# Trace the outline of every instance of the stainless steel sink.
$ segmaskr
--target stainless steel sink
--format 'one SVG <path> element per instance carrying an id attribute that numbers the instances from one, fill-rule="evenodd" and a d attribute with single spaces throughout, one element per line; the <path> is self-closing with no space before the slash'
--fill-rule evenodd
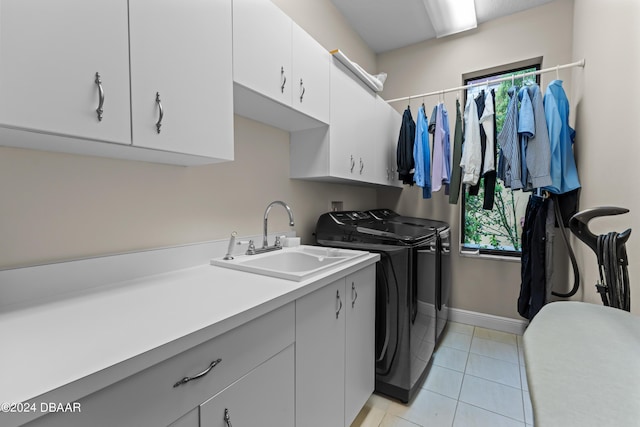
<path id="1" fill-rule="evenodd" d="M 247 272 L 297 281 L 301 281 L 321 272 L 345 262 L 365 256 L 369 253 L 364 251 L 308 246 L 303 245 L 298 247 L 286 248 L 272 252 L 255 255 L 244 255 L 238 256 L 231 260 L 225 260 L 221 258 L 211 259 L 211 265 L 239 270 Z"/>

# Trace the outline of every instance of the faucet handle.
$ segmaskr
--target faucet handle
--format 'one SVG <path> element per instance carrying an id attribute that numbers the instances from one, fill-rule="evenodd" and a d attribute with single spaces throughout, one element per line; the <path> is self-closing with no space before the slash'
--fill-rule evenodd
<path id="1" fill-rule="evenodd" d="M 275 247 L 281 248 L 282 247 L 281 238 L 279 235 L 276 235 L 275 238 L 275 244 L 274 242 Z"/>
<path id="2" fill-rule="evenodd" d="M 256 253 L 255 248 L 254 242 L 253 240 L 249 240 L 249 245 L 246 254 L 249 255 L 253 255 Z"/>

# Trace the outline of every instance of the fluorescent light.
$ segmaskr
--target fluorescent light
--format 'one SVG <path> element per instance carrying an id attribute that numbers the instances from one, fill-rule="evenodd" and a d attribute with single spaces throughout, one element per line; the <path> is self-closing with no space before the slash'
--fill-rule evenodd
<path id="1" fill-rule="evenodd" d="M 477 27 L 476 13 L 474 0 L 422 0 L 431 22 L 436 32 L 438 38 L 464 31 L 472 29 Z"/>

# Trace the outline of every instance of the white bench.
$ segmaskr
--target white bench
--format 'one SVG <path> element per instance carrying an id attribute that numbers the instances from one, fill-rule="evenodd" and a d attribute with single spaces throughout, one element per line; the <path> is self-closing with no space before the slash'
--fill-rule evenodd
<path id="1" fill-rule="evenodd" d="M 581 302 L 554 302 L 543 307 L 528 327 L 523 337 L 526 371 L 536 427 L 640 426 L 640 317 L 618 309 Z"/>

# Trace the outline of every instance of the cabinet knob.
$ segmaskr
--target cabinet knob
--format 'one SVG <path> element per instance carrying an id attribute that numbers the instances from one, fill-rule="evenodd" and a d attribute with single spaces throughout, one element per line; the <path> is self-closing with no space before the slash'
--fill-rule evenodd
<path id="1" fill-rule="evenodd" d="M 284 68 L 282 65 L 281 70 L 281 92 L 284 93 L 284 89 L 286 84 L 286 79 L 287 81 L 285 74 Z"/>
<path id="2" fill-rule="evenodd" d="M 157 123 L 156 122 L 157 133 L 160 134 L 163 117 L 163 105 L 162 107 L 160 96 L 158 91 L 156 94 L 156 103 L 158 107 L 159 111 L 159 117 Z"/>
<path id="3" fill-rule="evenodd" d="M 361 157 L 359 161 L 360 163 L 360 167 L 359 171 L 361 175 L 362 174 L 364 169 L 364 163 Z"/>
<path id="4" fill-rule="evenodd" d="M 226 427 L 232 427 L 230 415 L 229 411 L 226 407 L 225 409 L 224 416 L 224 422 L 226 423 Z"/>
<path id="5" fill-rule="evenodd" d="M 350 171 L 352 174 L 355 166 L 355 162 L 353 156 L 354 155 L 351 155 L 350 160 Z"/>
<path id="6" fill-rule="evenodd" d="M 355 284 L 356 283 L 352 282 L 352 308 L 354 308 L 356 300 L 357 300 L 358 296 L 355 286 Z"/>
<path id="7" fill-rule="evenodd" d="M 301 77 L 300 82 L 300 103 L 302 103 L 304 94 L 306 90 L 303 84 L 303 81 Z"/>
<path id="8" fill-rule="evenodd" d="M 98 87 L 99 95 L 99 104 L 96 110 L 97 116 L 99 121 L 103 120 L 102 119 L 103 110 L 104 98 L 104 92 L 100 76 L 98 72 L 96 72 L 95 77 L 95 83 Z"/>
<path id="9" fill-rule="evenodd" d="M 339 305 L 336 312 L 336 319 L 338 319 L 340 311 L 341 311 L 343 305 L 340 297 L 339 290 L 338 290 L 336 295 L 337 303 L 336 305 L 340 304 Z"/>

